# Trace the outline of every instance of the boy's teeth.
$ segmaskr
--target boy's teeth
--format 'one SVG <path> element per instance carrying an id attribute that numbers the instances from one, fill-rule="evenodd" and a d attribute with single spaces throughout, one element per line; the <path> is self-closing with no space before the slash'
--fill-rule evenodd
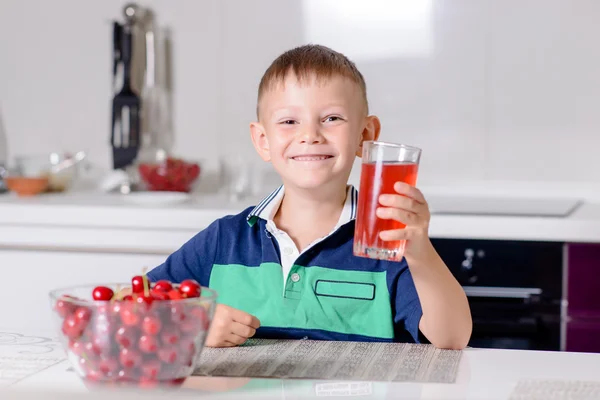
<path id="1" fill-rule="evenodd" d="M 298 156 L 293 158 L 298 161 L 313 161 L 324 160 L 330 157 L 328 156 Z"/>

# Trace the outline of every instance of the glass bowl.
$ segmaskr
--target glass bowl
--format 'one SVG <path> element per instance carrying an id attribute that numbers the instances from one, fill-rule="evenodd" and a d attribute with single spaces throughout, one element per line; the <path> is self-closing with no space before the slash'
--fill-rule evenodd
<path id="1" fill-rule="evenodd" d="M 178 387 L 196 368 L 214 312 L 217 294 L 214 290 L 202 286 L 200 297 L 175 300 L 153 300 L 147 298 L 140 300 L 125 300 L 94 301 L 91 294 L 97 285 L 64 288 L 51 291 L 49 295 L 56 328 L 71 365 L 87 386 L 104 388 L 118 386 L 149 388 L 160 387 Z M 103 285 L 117 291 L 128 283 Z"/>
<path id="2" fill-rule="evenodd" d="M 139 162 L 138 169 L 140 178 L 143 182 L 148 190 L 156 191 L 190 192 L 193 184 L 199 176 L 200 172 L 200 167 L 198 163 L 186 161 L 182 159 L 169 157 L 162 161 Z"/>

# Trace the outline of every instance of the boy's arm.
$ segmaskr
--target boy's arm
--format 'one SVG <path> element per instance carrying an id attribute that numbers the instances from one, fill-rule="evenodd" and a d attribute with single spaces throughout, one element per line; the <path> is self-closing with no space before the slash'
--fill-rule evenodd
<path id="1" fill-rule="evenodd" d="M 468 344 L 472 330 L 472 321 L 468 301 L 464 291 L 435 250 L 429 241 L 430 248 L 424 251 L 420 257 L 413 259 L 407 259 L 420 302 L 423 314 L 419 324 L 419 329 L 432 344 L 439 348 L 462 349 Z"/>
<path id="2" fill-rule="evenodd" d="M 208 286 L 209 282 L 210 273 L 215 260 L 219 243 L 219 220 L 217 220 L 196 235 L 168 257 L 163 264 L 156 267 L 147 273 L 148 279 L 153 282 L 160 280 L 168 280 L 172 282 L 180 282 L 186 279 L 194 279 L 199 282 L 202 286 Z"/>
<path id="3" fill-rule="evenodd" d="M 464 291 L 433 247 L 428 235 L 430 216 L 428 205 L 423 195 L 417 188 L 402 182 L 397 182 L 394 186 L 397 195 L 388 194 L 380 196 L 380 206 L 377 211 L 377 217 L 384 219 L 392 219 L 407 225 L 404 229 L 389 230 L 379 233 L 382 240 L 406 240 L 404 256 L 408 263 L 423 313 L 418 327 L 428 340 L 438 348 L 463 349 L 468 343 L 472 330 L 472 321 L 468 301 Z"/>

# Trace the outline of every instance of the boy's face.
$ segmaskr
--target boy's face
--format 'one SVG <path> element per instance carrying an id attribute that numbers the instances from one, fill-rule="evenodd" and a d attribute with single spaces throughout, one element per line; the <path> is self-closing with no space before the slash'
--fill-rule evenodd
<path id="1" fill-rule="evenodd" d="M 366 116 L 365 107 L 359 87 L 349 79 L 341 76 L 333 76 L 329 79 L 307 79 L 299 82 L 294 74 L 290 73 L 283 83 L 264 93 L 259 105 L 260 121 L 251 124 L 251 133 L 254 146 L 263 160 L 271 162 L 286 186 L 292 185 L 301 189 L 319 188 L 325 185 L 335 184 L 346 185 L 355 157 L 361 155 L 363 140 L 377 140 L 380 128 L 379 120 L 374 116 Z"/>

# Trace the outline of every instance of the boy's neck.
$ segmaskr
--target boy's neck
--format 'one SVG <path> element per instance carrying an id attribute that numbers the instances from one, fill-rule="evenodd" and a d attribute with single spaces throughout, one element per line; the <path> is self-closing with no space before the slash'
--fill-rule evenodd
<path id="1" fill-rule="evenodd" d="M 322 190 L 317 193 L 313 190 L 309 191 L 286 186 L 282 202 L 273 220 L 278 228 L 286 232 L 295 243 L 300 252 L 314 241 L 329 234 L 338 222 L 344 206 L 347 190 L 347 186 L 343 185 L 329 190 Z"/>

